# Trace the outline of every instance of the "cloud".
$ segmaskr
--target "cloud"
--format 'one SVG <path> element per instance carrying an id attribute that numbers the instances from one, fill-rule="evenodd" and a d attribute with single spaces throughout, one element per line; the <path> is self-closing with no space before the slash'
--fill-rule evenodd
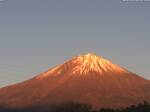
<path id="1" fill-rule="evenodd" d="M 0 2 L 4 2 L 6 0 L 0 0 Z"/>
<path id="2" fill-rule="evenodd" d="M 6 5 L 5 2 L 7 0 L 0 0 L 0 7 L 4 7 Z"/>

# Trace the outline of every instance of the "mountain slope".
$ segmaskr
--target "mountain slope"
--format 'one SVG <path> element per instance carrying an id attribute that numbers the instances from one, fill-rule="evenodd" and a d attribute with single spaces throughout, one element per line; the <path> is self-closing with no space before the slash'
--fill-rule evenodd
<path id="1" fill-rule="evenodd" d="M 57 66 L 31 79 L 21 83 L 3 88 L 0 89 L 0 106 L 17 108 L 37 106 L 46 105 L 70 101 L 86 103 L 90 104 L 94 107 L 104 107 L 115 108 L 126 107 L 130 105 L 139 103 L 144 101 L 150 101 L 150 81 L 144 79 L 144 78 L 140 77 L 117 65 L 112 63 L 109 61 L 101 57 L 99 57 L 93 54 L 87 54 L 85 55 L 80 55 L 75 57 L 68 61 L 63 64 Z"/>

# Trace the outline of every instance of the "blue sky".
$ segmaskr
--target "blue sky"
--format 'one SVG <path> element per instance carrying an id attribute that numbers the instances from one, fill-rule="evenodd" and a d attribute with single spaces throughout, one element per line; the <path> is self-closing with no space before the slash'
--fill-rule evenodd
<path id="1" fill-rule="evenodd" d="M 118 64 L 150 80 L 150 21 L 150 2 L 124 2 L 121 0 L 4 0 L 0 0 L 0 68 L 0 87 L 22 81 L 32 77 L 58 64 L 62 63 L 67 60 L 74 56 L 91 52 L 106 58 L 113 62 Z"/>

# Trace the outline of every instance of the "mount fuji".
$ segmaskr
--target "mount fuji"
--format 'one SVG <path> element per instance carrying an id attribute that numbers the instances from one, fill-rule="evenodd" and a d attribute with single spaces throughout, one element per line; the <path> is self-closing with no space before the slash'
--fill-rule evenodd
<path id="1" fill-rule="evenodd" d="M 20 83 L 8 86 L 0 89 L 0 107 L 13 108 L 26 108 L 31 107 L 48 105 L 57 104 L 64 102 L 79 102 L 88 104 L 95 108 L 99 107 L 104 108 L 122 108 L 137 104 L 144 101 L 150 102 L 150 81 L 143 78 L 123 68 L 118 65 L 114 64 L 108 60 L 94 54 L 88 53 L 88 54 L 76 56 L 62 64 L 50 69 L 47 71 L 40 74 L 33 78 Z"/>

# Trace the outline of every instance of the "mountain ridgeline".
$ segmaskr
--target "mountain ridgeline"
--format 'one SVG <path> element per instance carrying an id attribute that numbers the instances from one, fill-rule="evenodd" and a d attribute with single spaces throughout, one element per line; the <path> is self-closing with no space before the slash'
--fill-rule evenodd
<path id="1" fill-rule="evenodd" d="M 42 109 L 41 112 L 47 112 L 47 110 L 52 109 L 60 107 L 61 112 L 69 112 L 67 111 L 61 111 L 66 108 L 71 108 L 88 109 L 81 112 L 91 112 L 91 108 L 99 111 L 106 112 L 122 112 L 118 109 L 124 109 L 124 112 L 130 112 L 129 109 L 145 108 L 149 109 L 150 97 L 150 81 L 143 78 L 103 58 L 93 54 L 88 54 L 84 55 L 81 55 L 74 57 L 68 61 L 55 67 L 50 69 L 47 71 L 40 74 L 33 78 L 18 84 L 8 86 L 0 89 L 0 110 L 5 110 L 10 111 L 8 110 L 14 109 L 17 111 L 21 110 L 21 112 L 27 109 L 35 109 L 40 112 L 40 109 Z M 73 102 L 68 104 L 62 102 Z M 113 109 L 112 111 L 105 109 Z M 80 110 L 76 110 L 76 112 L 80 112 Z M 140 111 L 134 111 L 137 112 L 142 112 Z M 50 111 L 55 112 L 54 110 Z M 62 104 L 61 106 L 58 104 Z M 71 111 L 74 112 L 74 110 Z"/>

